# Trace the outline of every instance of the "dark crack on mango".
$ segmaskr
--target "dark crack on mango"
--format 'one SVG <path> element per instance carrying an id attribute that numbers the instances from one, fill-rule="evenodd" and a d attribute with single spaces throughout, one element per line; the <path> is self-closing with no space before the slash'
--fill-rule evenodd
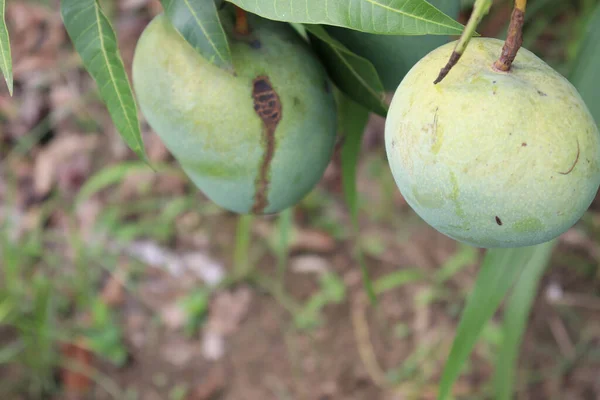
<path id="1" fill-rule="evenodd" d="M 275 131 L 282 117 L 282 105 L 278 95 L 267 76 L 259 76 L 253 80 L 253 88 L 252 95 L 254 102 L 254 110 L 261 119 L 263 124 L 263 134 L 262 143 L 265 149 L 259 170 L 259 175 L 256 180 L 255 184 L 256 192 L 252 212 L 256 214 L 262 214 L 268 205 L 268 193 L 270 168 L 275 152 Z"/>

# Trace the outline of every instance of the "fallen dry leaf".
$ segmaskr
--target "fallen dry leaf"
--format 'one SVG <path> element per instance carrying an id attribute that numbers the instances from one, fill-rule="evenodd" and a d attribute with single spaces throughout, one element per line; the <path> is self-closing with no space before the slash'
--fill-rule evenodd
<path id="1" fill-rule="evenodd" d="M 210 400 L 214 399 L 225 389 L 227 381 L 225 371 L 222 366 L 214 366 L 204 377 L 201 383 L 197 385 L 189 395 L 186 400 Z"/>
<path id="2" fill-rule="evenodd" d="M 177 337 L 172 337 L 161 345 L 161 354 L 163 359 L 168 362 L 177 367 L 183 367 L 192 359 L 197 356 L 198 348 L 196 344 Z"/>
<path id="3" fill-rule="evenodd" d="M 246 287 L 241 287 L 232 292 L 224 291 L 217 294 L 211 302 L 207 328 L 212 331 L 225 335 L 229 335 L 233 333 L 237 330 L 239 324 L 246 315 L 252 299 L 252 292 L 250 288 Z"/>
<path id="4" fill-rule="evenodd" d="M 321 274 L 327 272 L 330 268 L 330 262 L 325 258 L 317 255 L 311 254 L 306 255 L 302 255 L 293 257 L 290 260 L 290 267 L 292 271 L 299 273 L 304 273 Z"/>
<path id="5" fill-rule="evenodd" d="M 179 330 L 184 326 L 188 318 L 187 314 L 179 304 L 178 299 L 177 300 L 162 307 L 159 312 L 162 323 L 169 329 L 173 331 Z"/>
<path id="6" fill-rule="evenodd" d="M 122 267 L 114 273 L 109 276 L 100 294 L 100 297 L 103 302 L 110 307 L 115 307 L 123 304 L 125 297 L 125 288 L 124 283 L 127 278 L 127 273 Z"/>
<path id="7" fill-rule="evenodd" d="M 202 352 L 205 358 L 211 360 L 218 360 L 224 355 L 225 351 L 224 338 L 230 335 L 237 331 L 239 325 L 248 312 L 252 298 L 252 292 L 250 288 L 246 287 L 241 287 L 233 292 L 219 292 L 213 299 L 210 305 L 208 321 L 205 328 L 202 341 Z"/>
<path id="8" fill-rule="evenodd" d="M 98 142 L 97 136 L 87 135 L 82 135 L 70 133 L 56 137 L 46 148 L 40 151 L 36 159 L 34 174 L 34 190 L 36 194 L 41 197 L 49 193 L 59 174 L 69 174 L 71 168 L 85 168 L 85 171 L 78 171 L 74 174 L 85 176 L 90 165 L 85 161 L 76 161 L 84 155 L 90 157 L 89 153 L 95 148 Z M 70 179 L 68 177 L 61 179 Z"/>
<path id="9" fill-rule="evenodd" d="M 66 343 L 61 346 L 61 353 L 67 364 L 71 364 L 69 368 L 63 368 L 61 371 L 61 382 L 64 390 L 69 398 L 77 398 L 89 390 L 92 384 L 91 378 L 87 374 L 77 371 L 82 368 L 87 368 L 92 364 L 93 354 L 80 343 L 76 342 L 74 343 Z"/>

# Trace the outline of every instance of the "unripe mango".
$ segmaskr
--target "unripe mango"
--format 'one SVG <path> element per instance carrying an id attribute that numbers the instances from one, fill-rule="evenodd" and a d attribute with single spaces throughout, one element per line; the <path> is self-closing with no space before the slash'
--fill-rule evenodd
<path id="1" fill-rule="evenodd" d="M 309 47 L 290 25 L 249 15 L 250 36 L 235 34 L 231 20 L 224 21 L 233 60 L 233 72 L 218 67 L 202 57 L 176 30 L 165 15 L 158 15 L 146 28 L 137 44 L 133 64 L 133 82 L 140 108 L 148 123 L 159 136 L 190 178 L 212 201 L 229 210 L 239 213 L 269 214 L 278 212 L 299 202 L 319 181 L 332 155 L 336 133 L 336 108 L 331 86 L 326 72 Z"/>
<path id="2" fill-rule="evenodd" d="M 483 248 L 528 246 L 545 242 L 557 237 L 575 224 L 590 205 L 600 186 L 600 134 L 592 116 L 575 88 L 562 76 L 528 50 L 521 48 L 509 72 L 499 72 L 491 67 L 501 53 L 503 42 L 493 38 L 474 38 L 457 64 L 443 81 L 434 86 L 433 82 L 453 51 L 456 42 L 444 45 L 431 52 L 415 65 L 397 88 L 389 111 L 385 129 L 386 149 L 390 166 L 397 185 L 408 203 L 424 220 L 439 231 L 459 241 Z"/>

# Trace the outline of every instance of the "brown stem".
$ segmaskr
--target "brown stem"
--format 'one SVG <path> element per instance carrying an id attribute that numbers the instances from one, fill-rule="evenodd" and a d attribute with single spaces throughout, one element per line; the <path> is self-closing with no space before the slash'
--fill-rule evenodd
<path id="1" fill-rule="evenodd" d="M 493 65 L 496 70 L 504 72 L 508 72 L 523 42 L 523 38 L 522 31 L 524 23 L 524 17 L 527 0 L 516 0 L 514 9 L 512 13 L 510 23 L 506 40 L 502 49 L 500 57 Z"/>
<path id="2" fill-rule="evenodd" d="M 236 21 L 235 30 L 237 34 L 245 36 L 249 35 L 250 31 L 248 22 L 247 13 L 246 11 L 235 5 L 236 17 Z"/>

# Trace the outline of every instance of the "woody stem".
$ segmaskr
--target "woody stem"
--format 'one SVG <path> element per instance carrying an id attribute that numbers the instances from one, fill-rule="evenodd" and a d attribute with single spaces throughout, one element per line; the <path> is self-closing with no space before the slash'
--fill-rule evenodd
<path id="1" fill-rule="evenodd" d="M 523 40 L 522 30 L 524 23 L 524 17 L 526 8 L 527 0 L 515 0 L 515 6 L 512 13 L 509 27 L 507 37 L 498 60 L 496 60 L 493 66 L 497 71 L 508 72 L 522 44 Z"/>
<path id="2" fill-rule="evenodd" d="M 243 35 L 245 36 L 249 34 L 249 26 L 248 22 L 247 13 L 246 11 L 237 6 L 235 6 L 236 18 L 235 30 L 237 34 Z"/>

